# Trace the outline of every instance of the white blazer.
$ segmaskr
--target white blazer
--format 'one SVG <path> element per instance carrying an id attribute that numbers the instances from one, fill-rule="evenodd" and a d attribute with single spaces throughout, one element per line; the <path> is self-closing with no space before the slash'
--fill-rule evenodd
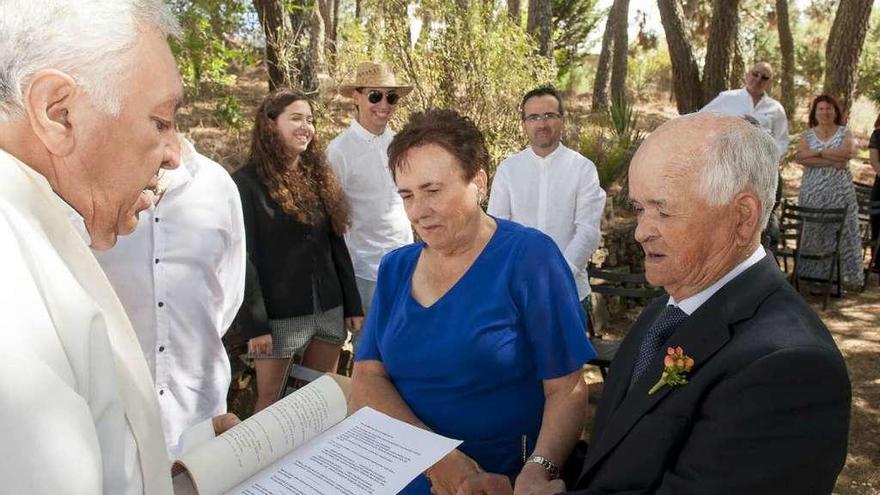
<path id="1" fill-rule="evenodd" d="M 54 193 L 46 179 L 9 154 L 0 149 L 0 460 L 0 491 L 7 493 L 50 494 L 172 494 L 171 482 L 157 400 L 141 349 L 123 308 L 86 243 L 71 222 L 72 209 Z"/>

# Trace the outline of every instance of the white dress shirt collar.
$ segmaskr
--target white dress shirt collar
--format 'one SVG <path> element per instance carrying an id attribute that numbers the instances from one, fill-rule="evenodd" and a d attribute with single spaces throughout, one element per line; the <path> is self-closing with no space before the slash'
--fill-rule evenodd
<path id="1" fill-rule="evenodd" d="M 351 125 L 350 127 L 357 136 L 366 141 L 372 143 L 373 141 L 385 139 L 389 138 L 393 136 L 393 132 L 386 126 L 382 134 L 377 135 L 368 130 L 359 123 L 356 118 L 352 118 Z"/>
<path id="2" fill-rule="evenodd" d="M 763 259 L 766 254 L 764 247 L 761 244 L 748 258 L 737 265 L 713 284 L 699 292 L 678 302 L 670 295 L 668 305 L 677 306 L 688 315 L 692 314 L 719 290 L 729 282 L 749 268 Z"/>
<path id="3" fill-rule="evenodd" d="M 540 162 L 550 162 L 560 155 L 564 153 L 563 149 L 568 149 L 560 142 L 554 150 L 550 153 L 543 157 L 537 155 L 531 145 L 526 148 L 531 155 L 531 156 Z"/>

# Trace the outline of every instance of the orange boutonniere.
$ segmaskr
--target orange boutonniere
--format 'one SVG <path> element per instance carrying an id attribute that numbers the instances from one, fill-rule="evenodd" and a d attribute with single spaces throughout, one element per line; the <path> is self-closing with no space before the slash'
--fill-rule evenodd
<path id="1" fill-rule="evenodd" d="M 683 376 L 690 371 L 694 365 L 694 360 L 690 357 L 686 355 L 681 347 L 671 348 L 673 347 L 667 347 L 667 354 L 664 359 L 664 364 L 665 368 L 659 380 L 649 391 L 649 395 L 653 394 L 659 390 L 664 386 L 676 387 L 686 384 L 688 380 Z"/>

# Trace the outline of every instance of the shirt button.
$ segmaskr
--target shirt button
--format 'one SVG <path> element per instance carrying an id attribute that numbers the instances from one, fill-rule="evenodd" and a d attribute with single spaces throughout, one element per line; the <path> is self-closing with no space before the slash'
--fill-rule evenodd
<path id="1" fill-rule="evenodd" d="M 164 306 L 164 302 L 160 302 L 162 301 L 158 302 L 158 307 L 160 307 L 160 308 Z"/>
<path id="2" fill-rule="evenodd" d="M 157 258 L 154 260 L 157 265 L 160 261 L 159 258 Z"/>
<path id="3" fill-rule="evenodd" d="M 160 351 L 158 352 L 164 352 L 165 349 L 164 346 L 160 346 L 158 350 Z"/>
<path id="4" fill-rule="evenodd" d="M 159 390 L 159 395 L 164 395 L 164 390 Z"/>
<path id="5" fill-rule="evenodd" d="M 160 220 L 158 217 L 154 219 L 154 220 L 157 224 Z"/>

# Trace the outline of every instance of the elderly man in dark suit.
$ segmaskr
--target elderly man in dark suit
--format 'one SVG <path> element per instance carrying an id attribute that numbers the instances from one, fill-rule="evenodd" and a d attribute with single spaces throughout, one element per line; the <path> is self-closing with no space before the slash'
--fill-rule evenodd
<path id="1" fill-rule="evenodd" d="M 829 494 L 846 457 L 851 392 L 845 364 L 825 325 L 783 278 L 772 256 L 760 246 L 760 233 L 768 220 L 776 186 L 776 147 L 770 136 L 739 118 L 697 113 L 667 122 L 648 137 L 635 155 L 630 168 L 630 197 L 639 217 L 635 237 L 645 251 L 646 276 L 652 284 L 663 287 L 669 294 L 647 307 L 622 344 L 611 367 L 582 469 L 568 489 L 577 494 Z M 567 489 L 561 480 L 549 481 L 541 493 L 556 493 Z M 477 490 L 493 481 L 486 478 L 469 481 Z"/>

